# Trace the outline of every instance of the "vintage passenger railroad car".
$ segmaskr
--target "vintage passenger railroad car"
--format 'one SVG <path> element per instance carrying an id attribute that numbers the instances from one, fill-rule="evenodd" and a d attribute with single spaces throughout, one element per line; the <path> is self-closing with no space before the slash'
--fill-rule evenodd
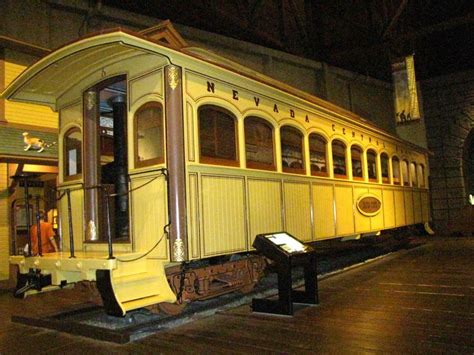
<path id="1" fill-rule="evenodd" d="M 59 180 L 61 252 L 41 255 L 12 256 L 10 262 L 19 268 L 19 290 L 42 289 L 47 285 L 56 286 L 87 280 L 96 282 L 106 308 L 110 314 L 123 315 L 129 310 L 154 304 L 164 304 L 208 297 L 231 290 L 252 287 L 263 267 L 261 260 L 253 257 L 230 258 L 223 262 L 220 256 L 251 253 L 253 240 L 258 233 L 286 230 L 306 242 L 370 233 L 430 221 L 427 182 L 428 164 L 427 151 L 387 133 L 354 114 L 202 49 L 188 46 L 168 21 L 155 27 L 136 34 L 117 29 L 86 37 L 54 51 L 21 74 L 2 94 L 7 99 L 46 105 L 59 113 L 60 174 Z"/>

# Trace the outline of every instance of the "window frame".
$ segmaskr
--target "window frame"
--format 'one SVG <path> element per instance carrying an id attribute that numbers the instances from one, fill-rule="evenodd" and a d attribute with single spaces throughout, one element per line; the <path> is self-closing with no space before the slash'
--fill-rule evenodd
<path id="1" fill-rule="evenodd" d="M 376 150 L 372 148 L 368 148 L 365 155 L 366 159 L 366 169 L 367 177 L 368 181 L 373 182 L 378 182 L 379 170 L 377 164 L 377 160 L 378 154 Z M 370 177 L 369 170 L 369 161 L 368 157 L 370 152 L 373 152 L 374 157 L 375 169 L 375 179 L 374 177 Z"/>
<path id="2" fill-rule="evenodd" d="M 383 184 L 388 184 L 390 183 L 390 172 L 389 155 L 385 152 L 381 152 L 379 156 L 380 156 L 380 176 Z M 387 175 L 385 178 L 383 175 L 383 156 L 387 157 L 386 158 L 387 166 Z"/>
<path id="3" fill-rule="evenodd" d="M 410 178 L 411 186 L 416 188 L 419 186 L 418 183 L 417 170 L 417 166 L 416 162 L 410 162 L 409 165 L 410 174 Z M 412 167 L 413 165 L 413 169 L 414 175 L 412 172 Z"/>
<path id="4" fill-rule="evenodd" d="M 280 127 L 280 157 L 282 164 L 281 163 L 282 168 L 282 172 L 289 173 L 298 174 L 302 174 L 302 175 L 306 174 L 305 154 L 304 133 L 299 129 L 294 126 L 287 124 L 285 124 Z M 287 167 L 283 166 L 283 151 L 282 146 L 283 142 L 282 137 L 282 131 L 287 128 L 288 128 L 295 131 L 299 133 L 301 137 L 301 152 L 302 168 L 297 168 Z"/>
<path id="5" fill-rule="evenodd" d="M 63 143 L 63 181 L 72 181 L 81 179 L 82 177 L 84 166 L 83 162 L 84 138 L 83 133 L 81 128 L 77 126 L 69 127 L 64 134 L 62 139 Z M 81 146 L 80 151 L 81 165 L 81 169 L 79 173 L 72 175 L 67 175 L 69 168 L 68 158 L 67 151 L 68 153 L 67 147 L 66 140 L 71 134 L 79 131 L 81 138 L 81 142 L 80 140 Z"/>
<path id="6" fill-rule="evenodd" d="M 197 111 L 197 123 L 199 162 L 202 164 L 206 164 L 226 166 L 239 167 L 240 166 L 239 145 L 238 122 L 237 117 L 229 110 L 221 106 L 214 104 L 204 104 L 199 107 Z M 212 108 L 216 110 L 216 111 L 220 111 L 232 118 L 234 124 L 235 152 L 235 160 L 220 158 L 204 156 L 202 155 L 201 150 L 202 146 L 201 141 L 201 120 L 200 111 L 207 107 Z"/>
<path id="7" fill-rule="evenodd" d="M 331 145 L 332 155 L 331 157 L 332 161 L 332 165 L 333 177 L 336 178 L 343 179 L 347 179 L 349 178 L 348 171 L 347 152 L 348 146 L 343 140 L 336 138 L 331 141 Z M 344 147 L 344 161 L 345 175 L 335 173 L 334 171 L 335 167 L 334 162 L 334 151 L 333 147 L 335 142 L 340 142 Z"/>
<path id="8" fill-rule="evenodd" d="M 310 162 L 310 172 L 312 176 L 329 177 L 329 169 L 328 148 L 328 140 L 321 134 L 317 132 L 311 132 L 308 136 L 308 143 Z M 324 142 L 324 148 L 325 164 L 326 172 L 318 171 L 313 171 L 311 161 L 311 136 L 315 136 L 320 138 L 320 141 Z"/>
<path id="9" fill-rule="evenodd" d="M 166 137 L 165 130 L 164 107 L 160 102 L 154 101 L 148 101 L 139 107 L 135 112 L 133 118 L 133 125 L 134 131 L 133 135 L 134 155 L 134 168 L 142 168 L 160 164 L 163 164 L 165 161 L 166 152 L 165 135 Z M 159 107 L 161 110 L 161 126 L 162 128 L 161 137 L 163 156 L 161 157 L 153 158 L 145 160 L 138 160 L 138 119 L 137 114 L 142 110 L 149 107 Z"/>
<path id="10" fill-rule="evenodd" d="M 411 183 L 410 172 L 409 163 L 407 159 L 403 159 L 400 161 L 401 171 L 401 175 L 404 187 L 411 187 Z M 405 175 L 403 171 L 403 162 L 405 163 L 407 174 L 407 184 L 405 184 Z"/>
<path id="11" fill-rule="evenodd" d="M 362 181 L 364 180 L 364 165 L 363 152 L 363 148 L 357 144 L 352 144 L 350 148 L 351 167 L 352 171 L 352 178 L 353 180 Z M 353 148 L 359 150 L 360 156 L 359 155 L 360 159 L 361 171 L 362 176 L 354 176 L 353 158 L 352 151 Z M 347 172 L 347 168 L 346 166 L 346 170 Z"/>
<path id="12" fill-rule="evenodd" d="M 259 116 L 250 115 L 245 117 L 243 121 L 244 129 L 245 154 L 246 168 L 263 170 L 276 171 L 277 169 L 276 159 L 275 134 L 275 129 L 273 125 L 266 119 Z M 267 164 L 248 160 L 247 148 L 247 144 L 246 125 L 248 119 L 253 119 L 263 123 L 263 124 L 267 126 L 271 129 L 272 149 L 272 164 Z"/>
<path id="13" fill-rule="evenodd" d="M 402 186 L 402 181 L 403 179 L 401 169 L 401 161 L 399 157 L 397 156 L 392 156 L 392 160 L 391 158 L 392 164 L 392 180 L 394 185 Z M 398 181 L 394 180 L 396 179 L 394 173 L 395 172 L 394 165 L 394 161 L 397 161 L 398 163 Z"/>

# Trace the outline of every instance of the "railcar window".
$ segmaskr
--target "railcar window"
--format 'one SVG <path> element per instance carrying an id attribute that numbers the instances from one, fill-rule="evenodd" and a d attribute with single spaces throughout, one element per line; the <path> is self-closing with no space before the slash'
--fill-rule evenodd
<path id="1" fill-rule="evenodd" d="M 246 163 L 248 168 L 252 168 L 270 170 L 275 170 L 274 148 L 273 137 L 273 127 L 268 122 L 261 118 L 255 117 L 247 117 L 244 122 L 246 155 Z"/>
<path id="2" fill-rule="evenodd" d="M 368 176 L 369 180 L 374 181 L 378 180 L 377 179 L 377 164 L 376 159 L 377 155 L 375 151 L 370 149 L 367 152 L 367 160 Z"/>
<path id="3" fill-rule="evenodd" d="M 73 128 L 68 130 L 64 136 L 64 180 L 71 180 L 79 177 L 82 172 L 82 134 L 79 128 Z"/>
<path id="4" fill-rule="evenodd" d="M 304 174 L 305 172 L 304 164 L 303 143 L 303 134 L 297 129 L 293 127 L 289 126 L 283 126 L 280 131 L 281 139 L 282 168 L 284 172 L 297 173 Z"/>
<path id="5" fill-rule="evenodd" d="M 382 153 L 380 157 L 381 159 L 381 168 L 382 182 L 385 183 L 389 183 L 389 171 L 388 160 L 388 156 L 386 153 Z"/>
<path id="6" fill-rule="evenodd" d="M 363 176 L 362 159 L 362 149 L 359 147 L 355 145 L 351 147 L 351 154 L 352 170 L 353 178 L 356 180 L 362 180 Z"/>
<path id="7" fill-rule="evenodd" d="M 323 176 L 328 176 L 327 163 L 327 142 L 324 137 L 318 134 L 313 133 L 309 135 L 309 141 L 311 172 L 312 175 Z"/>
<path id="8" fill-rule="evenodd" d="M 235 116 L 225 109 L 216 106 L 206 105 L 200 108 L 198 113 L 199 119 L 200 160 L 205 163 L 236 166 L 239 164 L 237 150 L 237 141 L 236 120 Z"/>
<path id="9" fill-rule="evenodd" d="M 135 114 L 135 167 L 141 167 L 163 163 L 164 159 L 164 155 L 163 112 L 161 103 L 151 102 L 141 106 Z"/>
<path id="10" fill-rule="evenodd" d="M 410 162 L 410 176 L 412 180 L 412 186 L 414 187 L 418 187 L 417 180 L 416 164 L 412 162 L 411 164 Z"/>
<path id="11" fill-rule="evenodd" d="M 395 185 L 399 185 L 401 184 L 400 171 L 400 162 L 398 158 L 397 157 L 393 157 L 392 160 L 393 178 L 393 182 Z"/>
<path id="12" fill-rule="evenodd" d="M 332 149 L 333 167 L 334 177 L 345 178 L 347 177 L 346 162 L 346 145 L 342 141 L 338 140 L 334 140 L 332 143 Z"/>
<path id="13" fill-rule="evenodd" d="M 424 166 L 420 164 L 419 166 L 418 164 L 418 178 L 419 186 L 422 188 L 426 187 L 425 186 L 425 185 Z"/>
<path id="14" fill-rule="evenodd" d="M 401 168 L 402 172 L 403 182 L 404 186 L 409 186 L 410 181 L 409 177 L 408 162 L 405 160 L 404 159 L 401 163 Z"/>

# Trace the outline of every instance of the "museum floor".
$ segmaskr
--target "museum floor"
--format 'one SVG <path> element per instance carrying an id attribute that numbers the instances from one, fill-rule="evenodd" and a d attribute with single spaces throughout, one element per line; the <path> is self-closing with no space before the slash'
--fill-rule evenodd
<path id="1" fill-rule="evenodd" d="M 195 320 L 130 343 L 122 345 L 19 324 L 11 322 L 11 315 L 31 315 L 58 311 L 76 301 L 67 290 L 62 290 L 59 298 L 52 299 L 51 294 L 39 295 L 22 300 L 13 299 L 10 294 L 3 291 L 0 295 L 0 354 L 46 353 L 50 354 L 63 353 L 201 353 L 205 354 L 234 353 L 448 353 L 474 353 L 474 238 L 433 238 L 418 247 L 393 253 L 377 260 L 323 279 L 319 284 L 320 305 L 301 309 L 295 312 L 294 317 L 271 316 L 260 314 L 252 314 L 248 305 L 220 311 L 211 316 Z"/>

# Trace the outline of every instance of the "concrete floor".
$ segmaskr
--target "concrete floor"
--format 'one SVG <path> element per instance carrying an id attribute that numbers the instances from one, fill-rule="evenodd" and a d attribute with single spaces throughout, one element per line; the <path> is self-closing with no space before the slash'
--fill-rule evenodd
<path id="1" fill-rule="evenodd" d="M 10 293 L 0 292 L 0 354 L 46 353 L 50 354 L 69 353 L 247 353 L 422 353 L 474 353 L 474 238 L 432 238 L 420 247 L 395 253 L 378 260 L 325 279 L 320 282 L 320 305 L 297 311 L 294 317 L 277 317 L 251 313 L 250 307 L 246 305 L 155 334 L 135 342 L 121 345 L 18 324 L 11 322 L 11 315 L 36 315 L 56 312 L 84 301 L 88 296 L 71 290 L 41 294 L 22 300 L 13 299 Z"/>

